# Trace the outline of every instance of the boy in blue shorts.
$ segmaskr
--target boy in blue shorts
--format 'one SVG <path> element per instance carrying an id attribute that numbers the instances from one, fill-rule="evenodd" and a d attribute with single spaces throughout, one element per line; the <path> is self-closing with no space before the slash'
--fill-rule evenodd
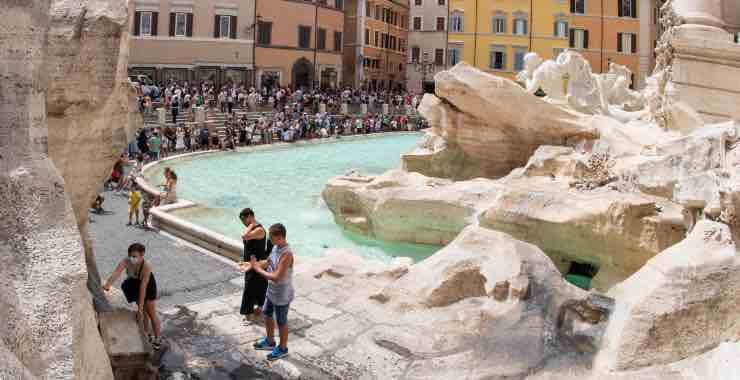
<path id="1" fill-rule="evenodd" d="M 266 337 L 261 339 L 254 344 L 254 349 L 273 351 L 267 355 L 267 360 L 276 360 L 288 355 L 288 332 L 287 317 L 290 304 L 294 297 L 294 289 L 292 283 L 294 257 L 286 238 L 286 229 L 282 224 L 278 223 L 272 225 L 269 229 L 269 238 L 274 246 L 267 260 L 257 262 L 255 256 L 250 256 L 250 264 L 247 270 L 251 269 L 268 280 L 268 287 L 262 312 L 265 317 Z M 279 329 L 280 339 L 279 345 L 275 344 L 274 335 L 276 321 Z"/>

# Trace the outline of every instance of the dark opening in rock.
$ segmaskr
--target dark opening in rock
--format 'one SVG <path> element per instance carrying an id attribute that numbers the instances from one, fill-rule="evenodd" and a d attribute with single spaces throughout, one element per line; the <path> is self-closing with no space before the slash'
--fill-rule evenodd
<path id="1" fill-rule="evenodd" d="M 572 284 L 586 290 L 590 290 L 592 280 L 598 272 L 599 268 L 589 263 L 582 263 L 573 261 L 575 262 L 571 262 L 569 270 L 565 275 L 565 279 Z"/>

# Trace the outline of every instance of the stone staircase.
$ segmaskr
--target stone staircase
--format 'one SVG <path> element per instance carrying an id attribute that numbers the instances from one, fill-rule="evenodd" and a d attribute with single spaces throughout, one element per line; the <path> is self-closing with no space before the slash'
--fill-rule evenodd
<path id="1" fill-rule="evenodd" d="M 221 112 L 217 109 L 213 109 L 207 112 L 205 123 L 211 132 L 215 131 L 221 141 L 224 141 L 226 135 L 225 124 L 228 118 L 228 114 Z M 270 115 L 272 112 L 250 112 L 238 107 L 234 107 L 234 113 L 240 118 L 246 112 L 247 120 L 251 121 L 255 121 L 261 117 Z M 146 127 L 163 127 L 159 122 L 156 109 L 153 113 L 144 115 L 144 123 Z M 176 119 L 177 125 L 189 123 L 190 112 L 180 112 Z M 171 113 L 166 113 L 166 125 L 173 126 Z"/>

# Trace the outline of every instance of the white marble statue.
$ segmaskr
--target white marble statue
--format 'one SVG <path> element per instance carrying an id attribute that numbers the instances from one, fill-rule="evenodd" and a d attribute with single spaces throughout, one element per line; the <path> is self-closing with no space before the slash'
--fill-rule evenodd
<path id="1" fill-rule="evenodd" d="M 528 93 L 533 94 L 539 89 L 546 93 L 545 101 L 555 104 L 567 105 L 580 112 L 590 114 L 599 114 L 613 117 L 624 122 L 636 119 L 644 115 L 645 99 L 640 93 L 630 89 L 632 73 L 627 67 L 612 63 L 609 72 L 605 74 L 594 74 L 587 60 L 576 51 L 566 50 L 559 55 L 556 59 L 543 61 L 537 53 L 532 52 L 525 55 L 524 60 L 525 69 L 518 74 L 517 79 L 525 88 Z"/>

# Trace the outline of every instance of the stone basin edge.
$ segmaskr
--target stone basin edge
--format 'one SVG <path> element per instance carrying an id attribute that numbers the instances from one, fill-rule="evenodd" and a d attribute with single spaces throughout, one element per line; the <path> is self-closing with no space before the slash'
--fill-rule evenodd
<path id="1" fill-rule="evenodd" d="M 243 249 L 242 242 L 186 220 L 174 214 L 173 211 L 201 206 L 206 206 L 180 197 L 176 203 L 151 208 L 152 222 L 153 226 L 176 237 L 184 240 L 208 251 L 237 262 L 242 261 Z M 358 135 L 344 136 L 340 138 L 317 139 L 290 143 L 284 142 L 271 144 L 237 148 L 236 153 L 264 151 L 287 149 L 294 146 L 334 143 L 338 142 L 383 137 L 389 135 L 416 135 L 423 136 L 422 132 L 405 132 L 386 132 L 367 135 Z M 205 151 L 185 153 L 167 157 L 160 160 L 146 164 L 142 170 L 142 176 L 135 179 L 138 186 L 146 193 L 151 196 L 157 196 L 161 193 L 157 188 L 146 181 L 144 174 L 156 167 L 172 161 L 221 153 L 233 153 L 228 151 L 218 150 L 209 150 Z"/>

